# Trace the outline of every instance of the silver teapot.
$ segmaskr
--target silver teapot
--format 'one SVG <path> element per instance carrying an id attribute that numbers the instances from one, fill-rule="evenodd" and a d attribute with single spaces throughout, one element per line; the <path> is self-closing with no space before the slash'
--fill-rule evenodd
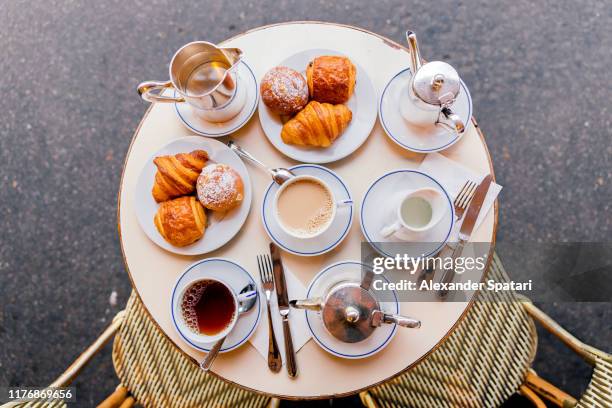
<path id="1" fill-rule="evenodd" d="M 460 92 L 461 86 L 460 78 L 456 70 L 448 63 L 441 61 L 433 61 L 424 63 L 421 57 L 415 32 L 407 31 L 406 35 L 411 57 L 410 63 L 411 77 L 407 89 L 402 92 L 400 103 L 400 112 L 407 121 L 418 126 L 440 125 L 458 134 L 465 132 L 465 125 L 459 116 L 453 112 L 452 107 Z"/>
<path id="2" fill-rule="evenodd" d="M 370 290 L 370 286 L 373 278 L 373 271 L 368 271 L 364 276 L 361 282 L 343 281 L 336 283 L 327 289 L 324 296 L 301 300 L 292 300 L 290 303 L 292 307 L 320 312 L 325 327 L 330 334 L 341 341 L 349 343 L 356 343 L 369 337 L 375 329 L 383 324 L 396 324 L 403 327 L 416 328 L 420 327 L 420 321 L 412 318 L 387 313 L 382 310 L 379 302 Z"/>

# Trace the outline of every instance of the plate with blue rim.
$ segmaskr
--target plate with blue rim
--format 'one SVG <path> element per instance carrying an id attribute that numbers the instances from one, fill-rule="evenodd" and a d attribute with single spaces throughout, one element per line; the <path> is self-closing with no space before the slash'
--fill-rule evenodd
<path id="1" fill-rule="evenodd" d="M 376 251 L 384 256 L 391 257 L 407 255 L 411 257 L 426 257 L 436 254 L 446 243 L 449 239 L 454 225 L 454 212 L 453 201 L 445 189 L 435 178 L 421 171 L 408 169 L 399 169 L 387 173 L 374 180 L 367 189 L 362 201 L 359 215 L 362 232 L 365 238 Z M 412 241 L 403 241 L 396 237 L 383 237 L 380 231 L 384 226 L 392 224 L 396 216 L 396 208 L 402 198 L 409 192 L 421 188 L 433 188 L 439 191 L 447 200 L 448 208 L 441 220 L 431 230 Z"/>
<path id="2" fill-rule="evenodd" d="M 308 327 L 316 343 L 327 352 L 338 357 L 349 359 L 358 359 L 370 357 L 384 349 L 394 337 L 397 331 L 397 324 L 384 324 L 377 328 L 368 338 L 356 343 L 348 343 L 340 341 L 329 333 L 325 327 L 320 313 L 315 311 L 307 310 L 305 315 Z M 344 281 L 350 281 L 361 282 L 363 263 L 356 261 L 346 260 L 328 266 L 319 272 L 312 280 L 307 290 L 306 298 L 323 297 L 328 289 L 337 283 Z M 396 291 L 392 291 L 395 301 L 379 301 L 380 308 L 387 313 L 399 314 L 400 309 Z M 380 275 L 383 280 L 388 281 L 384 275 Z"/>
<path id="3" fill-rule="evenodd" d="M 249 173 L 243 161 L 226 145 L 220 141 L 192 135 L 175 139 L 161 148 L 148 159 L 137 180 L 134 197 L 135 212 L 140 226 L 149 239 L 162 248 L 173 253 L 184 255 L 201 255 L 216 250 L 230 241 L 241 229 L 249 215 L 253 194 Z M 151 193 L 157 171 L 154 161 L 155 157 L 190 152 L 197 149 L 205 150 L 209 157 L 209 163 L 222 163 L 231 167 L 239 173 L 243 181 L 244 189 L 244 198 L 240 205 L 226 212 L 210 211 L 207 215 L 207 226 L 203 238 L 189 245 L 181 247 L 175 246 L 166 241 L 161 235 L 154 224 L 153 220 L 160 206 L 154 199 Z"/>
<path id="4" fill-rule="evenodd" d="M 243 288 L 250 283 L 258 287 L 252 276 L 239 264 L 228 259 L 220 258 L 207 258 L 199 261 L 187 267 L 177 280 L 173 289 L 170 310 L 173 325 L 183 340 L 192 347 L 200 351 L 209 352 L 214 343 L 206 343 L 195 341 L 192 335 L 184 332 L 187 328 L 177 323 L 178 319 L 182 319 L 179 297 L 185 287 L 195 280 L 211 278 L 221 280 L 230 286 L 237 296 Z M 261 297 L 258 292 L 257 299 L 255 304 L 251 310 L 240 315 L 233 330 L 229 333 L 220 351 L 224 353 L 235 349 L 246 343 L 254 332 L 260 320 L 261 312 Z"/>
<path id="5" fill-rule="evenodd" d="M 337 209 L 335 218 L 325 232 L 318 236 L 312 238 L 302 239 L 293 237 L 283 231 L 273 213 L 273 206 L 275 194 L 280 186 L 272 181 L 265 191 L 262 203 L 262 220 L 265 229 L 270 238 L 285 251 L 301 256 L 317 256 L 330 251 L 340 244 L 348 234 L 352 224 L 354 210 L 352 205 L 342 206 Z M 303 164 L 289 168 L 295 175 L 308 175 L 316 177 L 322 180 L 329 186 L 337 201 L 353 200 L 347 185 L 334 171 L 322 166 L 311 164 Z"/>
<path id="6" fill-rule="evenodd" d="M 403 148 L 418 153 L 427 153 L 441 151 L 457 143 L 466 132 L 459 134 L 452 132 L 441 126 L 432 125 L 425 127 L 421 127 L 410 124 L 401 114 L 399 104 L 401 93 L 407 91 L 412 74 L 409 68 L 406 68 L 396 74 L 389 80 L 381 94 L 378 108 L 381 125 L 390 139 Z M 467 128 L 472 115 L 472 99 L 467 87 L 462 80 L 459 94 L 452 107 L 453 111 L 460 117 Z"/>
<path id="7" fill-rule="evenodd" d="M 361 67 L 355 60 L 348 56 L 356 68 L 356 80 L 353 94 L 345 104 L 352 112 L 351 122 L 338 138 L 329 146 L 324 148 L 307 146 L 300 146 L 284 143 L 281 137 L 281 131 L 284 124 L 280 116 L 272 111 L 261 100 L 259 108 L 259 117 L 262 128 L 266 136 L 272 145 L 289 158 L 305 163 L 327 163 L 339 160 L 348 156 L 358 149 L 368 138 L 375 124 L 377 115 L 377 97 L 376 90 L 366 70 Z M 325 55 L 346 56 L 340 52 L 327 49 L 306 49 L 288 57 L 276 65 L 291 68 L 301 73 L 306 77 L 305 72 L 308 65 L 314 58 Z"/>
<path id="8" fill-rule="evenodd" d="M 183 124 L 188 128 L 199 135 L 213 138 L 225 136 L 237 131 L 245 125 L 253 115 L 257 108 L 259 97 L 259 89 L 255 75 L 249 65 L 243 59 L 238 65 L 237 73 L 243 81 L 239 82 L 246 87 L 246 101 L 244 106 L 240 112 L 234 117 L 228 121 L 216 123 L 204 120 L 195 114 L 192 107 L 186 103 L 175 103 L 175 108 L 177 115 Z M 173 96 L 178 96 L 175 90 Z"/>

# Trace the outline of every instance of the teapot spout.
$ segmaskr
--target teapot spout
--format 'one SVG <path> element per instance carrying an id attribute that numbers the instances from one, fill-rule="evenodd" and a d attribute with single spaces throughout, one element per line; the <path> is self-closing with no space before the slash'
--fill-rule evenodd
<path id="1" fill-rule="evenodd" d="M 316 311 L 318 312 L 322 310 L 323 302 L 322 298 L 318 297 L 314 298 L 300 300 L 291 300 L 290 303 L 291 306 L 297 309 L 302 309 Z"/>
<path id="2" fill-rule="evenodd" d="M 416 35 L 413 31 L 408 30 L 406 33 L 406 37 L 408 45 L 410 52 L 410 69 L 413 76 L 422 65 L 422 61 L 417 40 Z"/>

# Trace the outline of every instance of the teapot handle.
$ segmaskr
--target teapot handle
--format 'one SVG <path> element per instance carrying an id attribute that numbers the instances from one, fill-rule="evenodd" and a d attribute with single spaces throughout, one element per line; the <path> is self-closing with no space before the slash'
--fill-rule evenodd
<path id="1" fill-rule="evenodd" d="M 316 298 L 301 300 L 290 300 L 290 306 L 298 309 L 303 309 L 315 311 L 321 311 L 323 302 L 323 298 L 317 297 Z"/>
<path id="2" fill-rule="evenodd" d="M 168 103 L 185 102 L 185 99 L 181 97 L 174 97 L 164 96 L 160 94 L 163 90 L 167 88 L 174 88 L 171 81 L 164 82 L 152 81 L 147 81 L 139 84 L 137 90 L 142 99 L 149 102 L 164 102 Z M 152 91 L 159 91 L 160 93 L 155 93 Z"/>
<path id="3" fill-rule="evenodd" d="M 436 123 L 441 125 L 448 129 L 452 132 L 454 132 L 458 134 L 462 134 L 465 130 L 465 125 L 459 116 L 455 113 L 448 107 L 443 107 L 441 112 L 444 116 L 450 123 L 445 122 L 440 120 Z"/>
<path id="4" fill-rule="evenodd" d="M 389 314 L 385 313 L 383 316 L 383 323 L 394 323 L 402 327 L 413 328 L 418 328 L 421 326 L 421 322 L 419 320 L 394 314 Z"/>

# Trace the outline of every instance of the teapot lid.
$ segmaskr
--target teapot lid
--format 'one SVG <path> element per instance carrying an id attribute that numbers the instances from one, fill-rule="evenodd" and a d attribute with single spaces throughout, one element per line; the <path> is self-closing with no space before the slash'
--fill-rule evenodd
<path id="1" fill-rule="evenodd" d="M 456 70 L 448 63 L 441 61 L 432 61 L 423 65 L 414 73 L 414 77 L 412 82 L 413 90 L 418 97 L 427 103 L 434 105 L 441 105 L 445 106 L 453 103 L 460 91 L 460 79 Z"/>
<path id="2" fill-rule="evenodd" d="M 378 301 L 374 297 L 372 293 L 357 284 L 342 284 L 330 292 L 326 299 L 322 312 L 322 316 L 323 322 L 327 330 L 336 338 L 344 342 L 353 343 L 361 341 L 370 336 L 376 327 L 372 324 L 373 312 L 379 309 Z"/>

